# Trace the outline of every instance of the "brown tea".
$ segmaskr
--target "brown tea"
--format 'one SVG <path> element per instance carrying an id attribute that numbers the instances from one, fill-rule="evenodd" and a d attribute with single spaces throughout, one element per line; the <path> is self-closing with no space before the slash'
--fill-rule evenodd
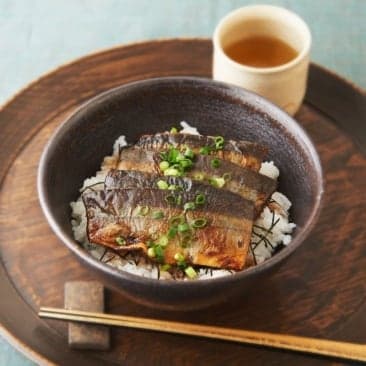
<path id="1" fill-rule="evenodd" d="M 263 36 L 257 36 L 240 40 L 228 46 L 224 49 L 225 53 L 232 59 L 237 62 L 244 65 L 261 68 L 278 66 L 289 62 L 297 56 L 297 51 L 281 40 L 276 38 Z"/>

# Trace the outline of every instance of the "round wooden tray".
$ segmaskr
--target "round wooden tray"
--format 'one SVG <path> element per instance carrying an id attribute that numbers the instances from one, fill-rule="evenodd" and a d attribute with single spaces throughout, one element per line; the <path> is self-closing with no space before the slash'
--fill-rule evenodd
<path id="1" fill-rule="evenodd" d="M 112 87 L 135 80 L 168 75 L 190 75 L 211 77 L 211 41 L 201 39 L 187 39 L 146 42 L 112 49 L 83 58 L 60 68 L 28 86 L 3 107 L 0 113 L 0 133 L 2 140 L 0 147 L 0 249 L 1 255 L 0 278 L 0 318 L 3 335 L 36 362 L 69 365 L 155 365 L 231 365 L 247 363 L 253 365 L 316 365 L 335 364 L 327 359 L 223 342 L 126 329 L 113 329 L 113 348 L 110 352 L 77 351 L 67 348 L 66 323 L 42 320 L 37 317 L 38 306 L 63 306 L 63 282 L 70 280 L 92 279 L 92 276 L 56 238 L 48 226 L 39 206 L 36 190 L 36 172 L 41 151 L 50 135 L 66 116 L 87 99 Z M 325 202 L 318 224 L 306 244 L 302 246 L 278 272 L 240 300 L 197 312 L 183 313 L 160 312 L 134 304 L 115 292 L 108 292 L 108 312 L 118 313 L 274 332 L 278 332 L 366 343 L 366 154 L 365 93 L 350 84 L 316 65 L 312 65 L 306 102 L 295 117 L 313 139 L 322 160 L 326 184 Z"/>

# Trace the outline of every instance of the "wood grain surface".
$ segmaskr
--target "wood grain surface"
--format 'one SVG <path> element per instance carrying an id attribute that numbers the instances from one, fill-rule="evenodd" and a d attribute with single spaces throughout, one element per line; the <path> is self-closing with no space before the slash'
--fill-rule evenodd
<path id="1" fill-rule="evenodd" d="M 39 206 L 36 190 L 36 175 L 38 162 L 42 149 L 53 131 L 80 103 L 109 88 L 134 80 L 171 75 L 211 76 L 211 43 L 207 40 L 168 40 L 158 42 L 149 42 L 117 48 L 84 58 L 59 69 L 31 85 L 12 100 L 0 112 L 0 132 L 2 139 L 0 147 L 0 251 L 1 255 L 0 278 L 0 318 L 3 334 L 7 335 L 34 360 L 65 365 L 115 365 L 237 365 L 245 363 L 256 365 L 339 365 L 343 363 L 326 359 L 215 341 L 126 329 L 112 329 L 112 350 L 107 352 L 70 350 L 67 345 L 67 325 L 61 322 L 40 320 L 36 314 L 40 305 L 59 307 L 63 305 L 63 286 L 66 281 L 94 279 L 92 274 L 82 267 L 66 248 L 55 237 L 48 226 Z M 107 311 L 123 314 L 265 331 L 366 343 L 366 158 L 363 148 L 366 125 L 362 126 L 365 96 L 342 81 L 312 65 L 307 101 L 295 117 L 313 139 L 322 160 L 326 184 L 325 202 L 318 224 L 305 245 L 301 247 L 278 272 L 240 300 L 197 312 L 178 313 L 160 312 L 134 304 L 115 292 L 107 292 Z M 329 94 L 324 102 L 318 90 L 326 86 L 334 96 L 335 109 L 348 116 L 348 124 L 337 120 L 338 114 L 328 108 Z M 354 91 L 353 100 L 343 100 L 343 108 L 336 96 L 348 89 Z M 361 132 L 354 137 L 356 125 Z"/>

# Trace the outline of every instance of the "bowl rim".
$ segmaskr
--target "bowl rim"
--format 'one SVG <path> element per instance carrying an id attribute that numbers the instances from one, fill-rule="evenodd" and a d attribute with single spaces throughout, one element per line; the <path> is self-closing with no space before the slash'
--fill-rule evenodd
<path id="1" fill-rule="evenodd" d="M 271 102 L 255 93 L 233 85 L 203 77 L 189 76 L 166 76 L 140 80 L 118 86 L 100 93 L 84 102 L 62 121 L 48 140 L 43 150 L 39 163 L 37 177 L 37 190 L 41 208 L 49 225 L 58 238 L 65 245 L 85 264 L 96 269 L 104 274 L 121 281 L 126 280 L 141 285 L 168 288 L 172 287 L 185 289 L 189 288 L 193 289 L 212 284 L 220 284 L 228 282 L 236 282 L 248 277 L 260 274 L 279 263 L 292 254 L 304 241 L 314 226 L 320 213 L 323 204 L 324 182 L 322 168 L 318 154 L 310 138 L 303 128 L 287 113 Z M 89 111 L 89 107 L 103 103 L 113 98 L 121 92 L 133 88 L 141 88 L 157 84 L 170 84 L 173 83 L 197 83 L 208 87 L 215 88 L 218 93 L 228 93 L 243 104 L 249 105 L 260 113 L 265 114 L 296 136 L 296 140 L 301 140 L 301 146 L 307 148 L 316 172 L 316 185 L 318 189 L 315 203 L 311 210 L 305 226 L 296 230 L 300 230 L 290 244 L 267 260 L 257 265 L 229 275 L 201 280 L 178 281 L 173 279 L 167 279 L 161 280 L 154 278 L 145 277 L 127 272 L 103 263 L 87 252 L 76 240 L 72 238 L 61 228 L 52 212 L 46 192 L 45 179 L 47 172 L 47 164 L 50 156 L 58 142 L 73 125 L 77 124 L 80 118 Z"/>

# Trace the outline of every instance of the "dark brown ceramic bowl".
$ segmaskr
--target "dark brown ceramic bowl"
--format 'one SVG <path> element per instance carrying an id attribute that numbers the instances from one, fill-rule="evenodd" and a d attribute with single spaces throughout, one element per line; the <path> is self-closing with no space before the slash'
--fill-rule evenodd
<path id="1" fill-rule="evenodd" d="M 270 272 L 284 262 L 305 241 L 318 216 L 323 189 L 321 165 L 313 145 L 301 127 L 287 114 L 263 98 L 239 88 L 201 78 L 172 77 L 147 80 L 124 85 L 106 92 L 89 101 L 63 123 L 46 146 L 40 162 L 38 180 L 38 188 L 41 205 L 51 227 L 63 243 L 107 286 L 116 288 L 135 301 L 164 309 L 194 309 L 214 304 L 244 292 L 264 276 L 270 276 Z M 183 119 L 197 127 L 201 134 L 221 135 L 226 138 L 241 139 L 259 142 L 269 147 L 268 159 L 273 160 L 280 170 L 279 190 L 287 195 L 293 204 L 291 215 L 297 226 L 291 244 L 264 263 L 230 276 L 200 281 L 182 281 L 147 279 L 112 268 L 91 257 L 73 238 L 70 221 L 71 212 L 69 203 L 77 198 L 84 178 L 95 175 L 105 155 L 111 154 L 112 146 L 117 137 L 124 134 L 129 142 L 135 142 L 140 135 L 168 130 L 173 125 L 178 125 Z"/>

